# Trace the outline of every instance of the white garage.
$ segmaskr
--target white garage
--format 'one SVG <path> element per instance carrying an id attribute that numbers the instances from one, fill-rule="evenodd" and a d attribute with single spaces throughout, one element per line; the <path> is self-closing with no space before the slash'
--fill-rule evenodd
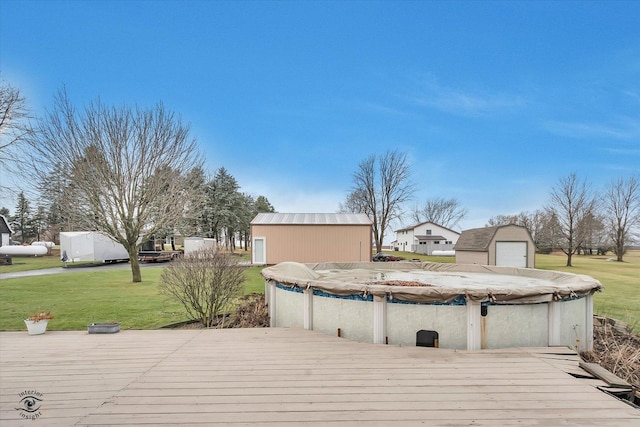
<path id="1" fill-rule="evenodd" d="M 496 266 L 527 267 L 527 242 L 525 241 L 507 242 L 501 241 L 496 243 Z"/>
<path id="2" fill-rule="evenodd" d="M 454 248 L 456 252 L 456 264 L 473 264 L 490 265 L 525 268 L 535 268 L 535 244 L 528 230 L 521 226 L 511 224 L 506 225 L 463 230 Z"/>

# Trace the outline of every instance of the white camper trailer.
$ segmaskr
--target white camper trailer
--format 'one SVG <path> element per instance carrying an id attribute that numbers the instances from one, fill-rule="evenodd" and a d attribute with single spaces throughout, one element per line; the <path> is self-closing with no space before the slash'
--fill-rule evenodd
<path id="1" fill-rule="evenodd" d="M 123 245 L 114 241 L 104 234 L 97 232 L 60 232 L 60 246 L 61 260 L 65 262 L 97 261 L 108 262 L 125 261 L 129 259 L 129 254 Z"/>
<path id="2" fill-rule="evenodd" d="M 199 249 L 211 248 L 216 249 L 216 240 L 212 238 L 194 237 L 186 237 L 184 240 L 184 251 L 185 255 L 186 255 Z"/>

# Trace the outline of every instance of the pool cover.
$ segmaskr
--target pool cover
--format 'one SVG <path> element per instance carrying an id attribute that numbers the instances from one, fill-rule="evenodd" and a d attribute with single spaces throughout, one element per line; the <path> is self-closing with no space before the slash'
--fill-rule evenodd
<path id="1" fill-rule="evenodd" d="M 319 290 L 338 295 L 369 294 L 407 301 L 424 303 L 437 302 L 448 302 L 460 296 L 470 301 L 515 304 L 530 304 L 579 298 L 602 290 L 602 283 L 589 276 L 554 271 L 523 268 L 415 262 L 373 263 L 327 263 L 305 264 L 293 262 L 284 262 L 261 270 L 266 280 L 275 281 L 285 286 Z"/>

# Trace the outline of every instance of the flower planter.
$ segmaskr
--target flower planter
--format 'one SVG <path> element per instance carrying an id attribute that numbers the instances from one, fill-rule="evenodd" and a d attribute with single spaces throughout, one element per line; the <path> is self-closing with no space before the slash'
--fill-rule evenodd
<path id="1" fill-rule="evenodd" d="M 48 319 L 44 319 L 38 321 L 28 320 L 24 320 L 25 324 L 26 324 L 29 335 L 35 335 L 44 334 L 46 330 L 48 322 Z"/>
<path id="2" fill-rule="evenodd" d="M 120 328 L 120 323 L 93 323 L 88 326 L 88 334 L 104 334 L 115 333 L 119 332 Z"/>

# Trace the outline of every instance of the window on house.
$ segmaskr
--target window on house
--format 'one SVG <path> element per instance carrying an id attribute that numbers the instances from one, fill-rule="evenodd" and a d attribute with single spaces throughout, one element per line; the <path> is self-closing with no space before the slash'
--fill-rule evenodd
<path id="1" fill-rule="evenodd" d="M 428 229 L 427 231 L 426 229 L 426 235 L 430 235 L 432 234 L 432 230 Z"/>
<path id="2" fill-rule="evenodd" d="M 440 244 L 440 242 L 438 241 L 434 241 L 434 244 Z"/>

